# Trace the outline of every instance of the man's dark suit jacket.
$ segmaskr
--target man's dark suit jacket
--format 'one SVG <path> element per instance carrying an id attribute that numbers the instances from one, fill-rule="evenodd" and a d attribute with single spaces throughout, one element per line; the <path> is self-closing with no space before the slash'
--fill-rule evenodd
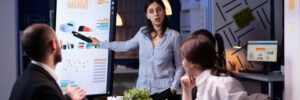
<path id="1" fill-rule="evenodd" d="M 62 100 L 71 99 L 67 96 L 64 96 L 56 82 L 54 78 L 45 70 L 41 67 L 37 65 L 30 63 L 28 67 L 22 75 L 22 76 L 18 78 L 14 85 L 13 89 L 10 96 L 10 100 Z"/>

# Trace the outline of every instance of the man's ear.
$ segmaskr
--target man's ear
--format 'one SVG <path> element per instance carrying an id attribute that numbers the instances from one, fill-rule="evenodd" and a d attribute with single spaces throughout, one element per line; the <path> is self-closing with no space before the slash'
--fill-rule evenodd
<path id="1" fill-rule="evenodd" d="M 57 48 L 56 47 L 55 38 L 52 38 L 49 42 L 49 44 L 51 51 L 56 51 Z"/>

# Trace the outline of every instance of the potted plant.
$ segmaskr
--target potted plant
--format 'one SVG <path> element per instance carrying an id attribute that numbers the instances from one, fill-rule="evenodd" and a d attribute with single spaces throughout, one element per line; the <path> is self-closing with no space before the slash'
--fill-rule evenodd
<path id="1" fill-rule="evenodd" d="M 151 95 L 149 91 L 145 89 L 140 90 L 140 91 L 135 88 L 132 88 L 134 89 L 124 91 L 124 100 L 152 100 L 152 98 L 150 98 L 150 94 Z"/>

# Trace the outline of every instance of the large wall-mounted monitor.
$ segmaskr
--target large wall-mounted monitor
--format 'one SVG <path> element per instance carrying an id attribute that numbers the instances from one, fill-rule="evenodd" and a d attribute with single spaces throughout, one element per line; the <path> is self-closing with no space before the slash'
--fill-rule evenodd
<path id="1" fill-rule="evenodd" d="M 73 32 L 79 33 L 84 36 L 91 36 L 96 38 L 101 41 L 112 41 L 114 37 L 115 23 L 115 0 L 56 0 L 56 15 L 55 28 L 57 35 L 58 39 L 62 42 L 61 50 L 62 58 L 62 62 L 58 63 L 55 70 L 59 77 L 57 83 L 64 92 L 69 81 L 71 83 L 71 87 L 79 86 L 87 91 L 87 95 L 110 95 L 112 90 L 112 52 L 107 49 L 102 49 L 98 46 L 94 46 L 89 44 L 85 41 L 74 36 L 72 33 Z"/>
<path id="2" fill-rule="evenodd" d="M 248 41 L 247 50 L 247 61 L 255 61 L 272 62 L 276 62 L 277 60 L 277 53 L 278 41 Z"/>

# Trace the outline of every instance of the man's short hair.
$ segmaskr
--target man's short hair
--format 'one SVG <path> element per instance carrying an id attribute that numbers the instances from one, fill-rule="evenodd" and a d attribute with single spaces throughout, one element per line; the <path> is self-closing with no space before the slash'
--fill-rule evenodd
<path id="1" fill-rule="evenodd" d="M 49 44 L 50 37 L 54 34 L 50 33 L 52 32 L 52 28 L 45 24 L 34 24 L 28 27 L 27 27 L 23 33 L 21 43 L 22 41 L 22 46 L 25 52 L 30 58 L 34 60 L 39 61 L 43 60 L 47 51 L 49 47 L 48 42 Z"/>

